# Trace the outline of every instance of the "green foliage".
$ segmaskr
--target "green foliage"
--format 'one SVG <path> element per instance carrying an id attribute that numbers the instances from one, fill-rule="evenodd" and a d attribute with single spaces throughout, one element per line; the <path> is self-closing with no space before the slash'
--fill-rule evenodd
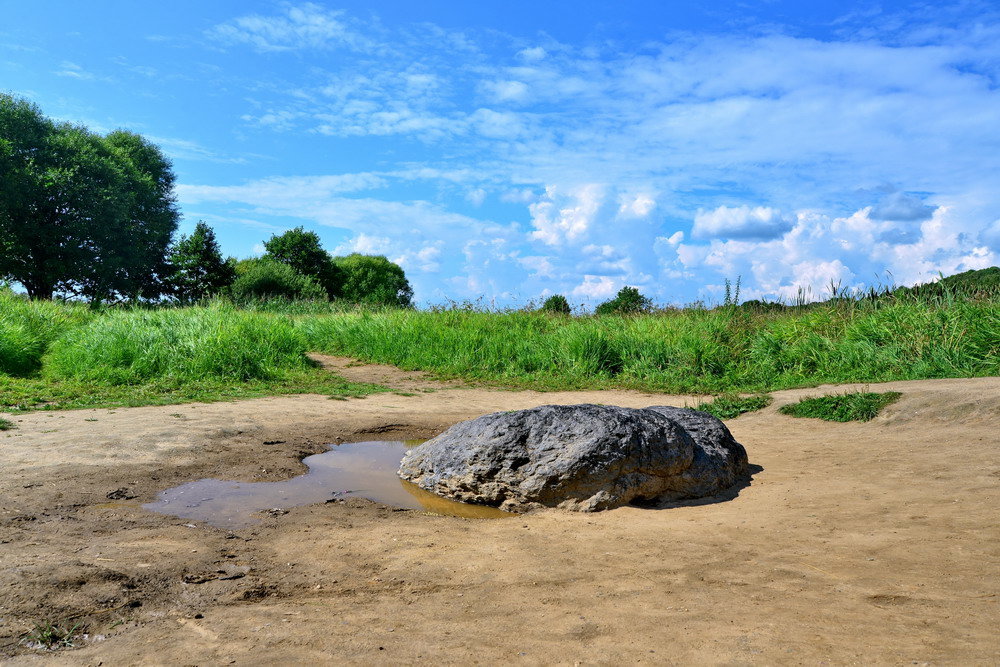
<path id="1" fill-rule="evenodd" d="M 541 307 L 541 311 L 552 314 L 565 315 L 569 315 L 571 312 L 571 308 L 565 296 L 558 294 L 554 294 L 546 299 Z"/>
<path id="2" fill-rule="evenodd" d="M 778 410 L 783 414 L 798 417 L 809 417 L 838 422 L 859 421 L 869 421 L 877 416 L 882 409 L 898 400 L 901 394 L 897 392 L 874 393 L 870 392 L 856 392 L 803 399 L 797 403 L 783 406 Z"/>
<path id="3" fill-rule="evenodd" d="M 182 236 L 172 247 L 168 255 L 169 275 L 167 281 L 168 293 L 183 303 L 191 303 L 219 293 L 232 284 L 236 276 L 234 267 L 223 259 L 214 231 L 204 222 L 199 221 L 191 236 Z"/>
<path id="4" fill-rule="evenodd" d="M 51 343 L 66 330 L 83 323 L 92 317 L 92 313 L 81 305 L 31 301 L 16 295 L 8 289 L 0 289 L 0 375 L 28 376 L 37 372 L 41 366 L 42 358 Z"/>
<path id="5" fill-rule="evenodd" d="M 287 231 L 280 235 L 273 235 L 264 245 L 267 251 L 265 257 L 288 265 L 300 274 L 311 278 L 325 289 L 328 299 L 340 296 L 343 279 L 341 270 L 331 259 L 328 253 L 322 249 L 319 237 L 314 231 L 306 232 L 302 226 Z"/>
<path id="6" fill-rule="evenodd" d="M 901 295 L 944 298 L 951 296 L 967 297 L 1000 293 L 1000 267 L 990 267 L 984 269 L 967 271 L 942 278 L 936 282 L 905 288 L 898 288 L 891 293 L 897 296 Z"/>
<path id="7" fill-rule="evenodd" d="M 653 304 L 649 298 L 641 294 L 637 288 L 625 286 L 621 289 L 613 299 L 602 303 L 595 309 L 595 315 L 624 315 L 644 313 L 652 310 Z"/>
<path id="8" fill-rule="evenodd" d="M 788 308 L 786 305 L 778 302 L 757 300 L 749 300 L 739 304 L 739 307 L 751 311 L 779 311 Z"/>
<path id="9" fill-rule="evenodd" d="M 760 310 L 740 307 L 673 309 L 640 316 L 552 317 L 543 312 L 479 312 L 467 307 L 433 312 L 354 306 L 341 302 L 277 299 L 246 302 L 241 310 L 229 304 L 190 308 L 89 307 L 75 303 L 31 301 L 0 289 L 0 411 L 183 402 L 309 391 L 346 395 L 375 390 L 351 385 L 307 362 L 303 350 L 325 351 L 470 380 L 538 389 L 623 388 L 682 393 L 758 392 L 822 383 L 869 382 L 910 379 L 1000 375 L 1000 298 L 929 297 L 841 300 L 799 308 Z M 294 280 L 307 280 L 286 265 L 255 259 L 279 268 Z"/>
<path id="10" fill-rule="evenodd" d="M 699 404 L 695 409 L 711 414 L 719 419 L 726 420 L 735 418 L 745 413 L 757 411 L 769 406 L 774 399 L 768 394 L 757 394 L 749 396 L 742 396 L 732 393 L 726 393 L 715 397 L 712 401 Z"/>
<path id="11" fill-rule="evenodd" d="M 103 137 L 77 125 L 57 124 L 44 117 L 36 105 L 0 93 L 0 276 L 21 283 L 33 299 L 49 299 L 56 291 L 99 300 L 158 296 L 164 267 L 164 257 L 178 218 L 172 192 L 174 179 L 169 162 L 157 148 L 138 135 L 121 130 Z"/>
<path id="12" fill-rule="evenodd" d="M 248 301 L 272 299 L 303 300 L 328 298 L 328 294 L 324 288 L 312 278 L 295 271 L 290 265 L 267 258 L 256 258 L 237 262 L 234 268 L 236 277 L 228 290 L 228 295 L 237 303 Z"/>
<path id="13" fill-rule="evenodd" d="M 50 621 L 45 621 L 35 625 L 35 627 L 22 638 L 22 642 L 31 647 L 49 650 L 55 650 L 75 647 L 75 641 L 82 632 L 82 623 L 77 623 L 71 626 L 57 625 Z"/>
<path id="14" fill-rule="evenodd" d="M 364 255 L 356 253 L 350 255 L 334 258 L 333 262 L 341 272 L 342 282 L 340 297 L 348 302 L 361 304 L 407 308 L 411 307 L 413 292 L 402 268 L 381 255 Z"/>
<path id="15" fill-rule="evenodd" d="M 228 306 L 148 311 L 142 310 L 111 312 L 69 331 L 53 343 L 45 360 L 44 375 L 49 378 L 126 385 L 156 382 L 167 385 L 208 380 L 227 380 L 237 382 L 280 379 L 289 371 L 306 369 L 312 365 L 305 355 L 306 347 L 304 338 L 286 319 L 239 311 Z"/>
<path id="16" fill-rule="evenodd" d="M 741 277 L 738 276 L 734 286 L 729 279 L 725 279 L 724 288 L 724 295 L 723 306 L 727 307 L 739 305 L 739 300 L 741 289 Z"/>
<path id="17" fill-rule="evenodd" d="M 17 428 L 16 424 L 9 420 L 4 418 L 0 418 L 0 431 L 12 430 Z"/>
<path id="18" fill-rule="evenodd" d="M 89 308 L 82 304 L 52 301 L 31 301 L 0 288 L 0 411 L 44 410 L 213 401 L 291 393 L 319 393 L 337 397 L 360 396 L 384 389 L 372 385 L 352 383 L 316 366 L 304 356 L 305 341 L 286 316 L 263 312 L 239 311 L 230 306 L 156 309 Z"/>
<path id="19" fill-rule="evenodd" d="M 433 312 L 399 311 L 304 315 L 296 323 L 308 340 L 310 349 L 476 380 L 545 389 L 613 387 L 684 393 L 756 392 L 828 382 L 877 382 L 906 379 L 1000 375 L 1000 303 L 963 300 L 948 302 L 875 302 L 866 300 L 837 302 L 802 310 L 757 311 L 735 308 L 673 310 L 646 315 L 557 318 L 530 312 L 489 313 L 460 310 Z"/>

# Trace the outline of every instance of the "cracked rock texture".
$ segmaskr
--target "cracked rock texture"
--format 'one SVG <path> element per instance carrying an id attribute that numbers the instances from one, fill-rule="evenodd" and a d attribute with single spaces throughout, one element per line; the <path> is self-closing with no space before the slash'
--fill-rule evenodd
<path id="1" fill-rule="evenodd" d="M 556 507 L 578 511 L 597 511 L 637 502 L 661 502 L 712 496 L 748 477 L 746 452 L 721 421 L 705 413 L 689 409 L 661 406 L 639 409 L 586 404 L 569 406 L 549 405 L 526 410 L 494 413 L 456 424 L 438 436 L 407 452 L 398 475 L 429 491 L 464 502 L 487 505 L 518 512 L 543 507 Z"/>

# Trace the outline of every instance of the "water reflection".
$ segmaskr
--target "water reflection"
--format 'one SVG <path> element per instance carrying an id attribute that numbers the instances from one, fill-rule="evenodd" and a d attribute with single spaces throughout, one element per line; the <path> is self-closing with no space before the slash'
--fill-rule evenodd
<path id="1" fill-rule="evenodd" d="M 469 518 L 498 518 L 512 515 L 495 508 L 461 503 L 435 495 L 397 477 L 396 472 L 406 448 L 422 444 L 421 440 L 406 441 L 345 443 L 331 446 L 330 451 L 306 457 L 303 461 L 309 469 L 306 474 L 282 482 L 241 482 L 213 479 L 205 479 L 187 483 L 161 492 L 156 501 L 143 505 L 146 509 L 187 519 L 198 520 L 220 527 L 240 527 L 259 521 L 258 512 L 273 509 L 280 509 L 357 496 L 393 506 Z"/>

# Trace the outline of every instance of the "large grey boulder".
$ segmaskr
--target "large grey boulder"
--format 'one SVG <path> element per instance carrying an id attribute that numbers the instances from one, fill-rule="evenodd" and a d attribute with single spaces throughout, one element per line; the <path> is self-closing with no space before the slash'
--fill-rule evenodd
<path id="1" fill-rule="evenodd" d="M 596 511 L 642 501 L 666 501 L 712 496 L 747 477 L 747 454 L 719 419 L 695 410 L 667 407 L 636 409 L 585 404 L 569 406 L 550 405 L 521 411 L 494 413 L 454 425 L 443 433 L 406 453 L 398 475 L 429 491 L 464 502 L 489 505 L 513 512 L 543 507 L 556 507 L 580 511 Z"/>

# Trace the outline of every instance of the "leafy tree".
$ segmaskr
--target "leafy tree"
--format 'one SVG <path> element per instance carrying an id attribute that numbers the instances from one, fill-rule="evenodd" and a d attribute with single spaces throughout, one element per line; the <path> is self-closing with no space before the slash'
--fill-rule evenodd
<path id="1" fill-rule="evenodd" d="M 305 299 L 328 299 L 327 291 L 311 277 L 302 275 L 290 266 L 267 257 L 243 260 L 235 263 L 234 269 L 236 277 L 227 292 L 234 301 L 258 300 L 276 298 L 283 298 L 292 300 Z"/>
<path id="2" fill-rule="evenodd" d="M 613 315 L 634 314 L 648 312 L 652 309 L 653 305 L 651 299 L 641 294 L 637 288 L 625 286 L 621 289 L 614 298 L 599 305 L 595 310 L 595 314 L 600 315 Z"/>
<path id="3" fill-rule="evenodd" d="M 301 226 L 287 231 L 280 235 L 274 235 L 264 245 L 267 251 L 264 256 L 288 265 L 302 275 L 311 277 L 326 290 L 329 298 L 333 298 L 339 295 L 342 276 L 327 252 L 322 249 L 318 235 L 314 232 L 305 230 Z"/>
<path id="4" fill-rule="evenodd" d="M 333 258 L 333 262 L 341 272 L 342 282 L 340 296 L 345 300 L 355 303 L 401 307 L 411 307 L 413 292 L 402 268 L 381 255 L 364 255 L 356 253 L 345 256 Z"/>
<path id="5" fill-rule="evenodd" d="M 37 105 L 0 93 L 0 277 L 21 283 L 32 299 L 50 299 L 56 291 L 96 299 L 156 297 L 162 289 L 166 250 L 177 224 L 171 166 L 159 149 L 138 135 L 120 130 L 103 137 L 80 126 L 56 123 L 43 116 Z"/>
<path id="6" fill-rule="evenodd" d="M 571 312 L 571 308 L 565 296 L 558 294 L 554 294 L 546 299 L 540 309 L 544 312 L 562 315 L 569 315 Z"/>
<path id="7" fill-rule="evenodd" d="M 189 236 L 183 236 L 172 246 L 167 259 L 170 271 L 167 284 L 169 294 L 183 302 L 196 301 L 217 293 L 232 284 L 236 277 L 234 266 L 223 259 L 214 231 L 204 221 L 199 221 L 193 233 Z"/>

